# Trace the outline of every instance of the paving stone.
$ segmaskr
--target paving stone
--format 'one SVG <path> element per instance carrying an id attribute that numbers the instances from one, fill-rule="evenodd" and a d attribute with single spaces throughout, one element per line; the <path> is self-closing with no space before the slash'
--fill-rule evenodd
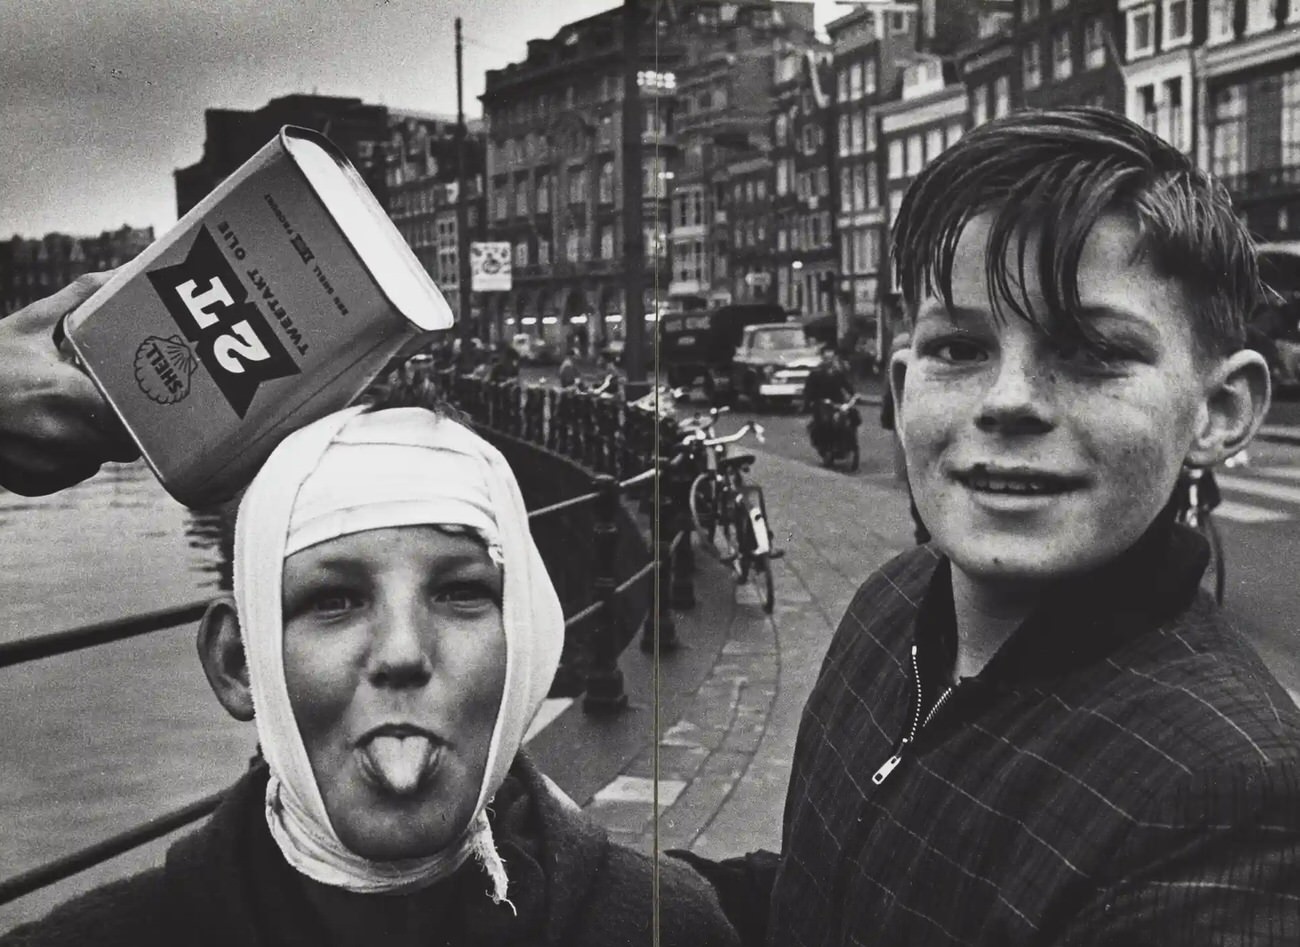
<path id="1" fill-rule="evenodd" d="M 655 800 L 657 783 L 659 804 L 661 808 L 670 806 L 685 787 L 684 780 L 660 778 L 657 782 L 654 778 L 620 775 L 594 794 L 593 803 L 640 803 L 651 804 Z"/>
<path id="2" fill-rule="evenodd" d="M 735 786 L 737 779 L 729 775 L 698 776 L 685 790 L 671 808 L 660 817 L 660 826 L 668 825 L 673 831 L 687 832 L 693 837 L 701 832 L 725 802 Z"/>
<path id="3" fill-rule="evenodd" d="M 720 751 L 734 751 L 751 755 L 757 750 L 763 735 L 763 730 L 758 728 L 744 730 L 733 730 L 729 732 L 720 745 Z"/>
<path id="4" fill-rule="evenodd" d="M 715 776 L 726 776 L 734 780 L 740 778 L 750 766 L 752 759 L 752 754 L 732 749 L 718 751 L 712 754 L 703 762 L 696 779 Z"/>
<path id="5" fill-rule="evenodd" d="M 681 719 L 666 731 L 660 741 L 661 746 L 699 746 L 703 745 L 701 741 L 702 730 L 687 719 Z"/>
<path id="6" fill-rule="evenodd" d="M 710 752 L 706 747 L 661 746 L 659 754 L 659 769 L 662 796 L 662 784 L 665 779 L 687 781 L 693 777 Z"/>

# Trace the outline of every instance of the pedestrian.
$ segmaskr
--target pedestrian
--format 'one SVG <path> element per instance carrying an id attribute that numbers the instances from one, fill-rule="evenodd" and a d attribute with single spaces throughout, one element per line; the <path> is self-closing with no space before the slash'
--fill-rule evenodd
<path id="1" fill-rule="evenodd" d="M 106 461 L 132 461 L 140 457 L 138 449 L 90 378 L 77 367 L 67 347 L 59 348 L 56 337 L 62 320 L 109 280 L 111 272 L 82 275 L 63 290 L 0 319 L 0 487 L 28 497 L 53 493 L 93 476 Z"/>
<path id="2" fill-rule="evenodd" d="M 236 521 L 233 597 L 215 601 L 200 624 L 198 646 L 204 671 L 221 705 L 238 720 L 254 720 L 263 757 L 233 785 L 208 823 L 171 846 L 165 865 L 82 895 L 42 920 L 0 937 L 5 945 L 361 944 L 650 944 L 654 908 L 653 875 L 663 908 L 657 927 L 661 944 L 729 946 L 735 939 L 707 885 L 683 866 L 660 865 L 610 842 L 519 750 L 525 731 L 547 695 L 564 642 L 564 621 L 557 595 L 532 538 L 520 489 L 503 456 L 466 427 L 421 406 L 339 411 L 292 434 L 278 447 L 242 497 Z"/>
<path id="3" fill-rule="evenodd" d="M 1161 514 L 1184 466 L 1208 468 L 1248 443 L 1264 417 L 1270 390 L 1265 360 L 1245 346 L 1245 319 L 1261 295 L 1254 250 L 1225 190 L 1175 148 L 1121 116 L 1096 108 L 1015 112 L 970 131 L 923 170 L 905 195 L 893 232 L 895 261 L 912 333 L 912 346 L 895 354 L 890 369 L 911 486 L 934 541 L 891 560 L 861 585 L 836 633 L 802 717 L 785 807 L 782 852 L 715 863 L 684 854 L 711 878 L 747 942 L 774 944 L 1021 945 L 1300 944 L 1300 711 L 1199 582 L 1209 554 L 1203 537 Z"/>
<path id="4" fill-rule="evenodd" d="M 558 369 L 558 378 L 561 389 L 566 389 L 575 387 L 578 381 L 578 373 L 576 363 L 576 352 L 571 348 L 566 351 L 565 357 Z"/>

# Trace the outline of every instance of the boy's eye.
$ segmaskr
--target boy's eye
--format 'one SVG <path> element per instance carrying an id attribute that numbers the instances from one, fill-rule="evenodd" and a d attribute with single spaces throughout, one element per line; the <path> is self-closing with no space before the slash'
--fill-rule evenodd
<path id="1" fill-rule="evenodd" d="M 1112 345 L 1085 345 L 1073 342 L 1066 342 L 1058 345 L 1056 349 L 1057 356 L 1060 360 L 1084 369 L 1112 370 L 1131 357 L 1124 350 Z"/>
<path id="2" fill-rule="evenodd" d="M 362 603 L 362 597 L 357 593 L 343 589 L 325 589 L 314 594 L 304 601 L 301 608 L 302 612 L 322 617 L 336 616 L 360 607 Z"/>
<path id="3" fill-rule="evenodd" d="M 954 364 L 964 364 L 987 360 L 988 356 L 984 346 L 972 339 L 965 337 L 944 337 L 930 340 L 921 347 L 921 354 Z"/>
<path id="4" fill-rule="evenodd" d="M 462 610 L 475 610 L 500 605 L 500 596 L 498 591 L 488 583 L 475 581 L 449 583 L 441 586 L 435 591 L 435 599 Z"/>

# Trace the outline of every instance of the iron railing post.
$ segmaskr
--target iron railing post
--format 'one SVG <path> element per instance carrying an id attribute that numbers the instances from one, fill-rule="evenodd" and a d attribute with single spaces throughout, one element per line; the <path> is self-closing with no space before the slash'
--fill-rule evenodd
<path id="1" fill-rule="evenodd" d="M 690 513 L 689 496 L 695 473 L 693 469 L 685 464 L 680 464 L 669 469 L 670 479 L 669 488 L 673 494 L 675 516 L 672 525 L 672 534 L 677 537 L 672 565 L 672 608 L 682 610 L 695 607 L 694 578 L 693 525 Z"/>
<path id="2" fill-rule="evenodd" d="M 616 515 L 618 507 L 619 484 L 611 475 L 599 474 L 594 479 L 594 485 L 599 495 L 594 505 L 595 521 L 593 587 L 593 601 L 600 604 L 591 638 L 593 643 L 592 656 L 587 675 L 583 709 L 589 713 L 611 713 L 623 710 L 628 704 L 622 672 L 618 666 L 620 636 L 616 609 L 617 585 L 616 569 L 617 535 Z"/>

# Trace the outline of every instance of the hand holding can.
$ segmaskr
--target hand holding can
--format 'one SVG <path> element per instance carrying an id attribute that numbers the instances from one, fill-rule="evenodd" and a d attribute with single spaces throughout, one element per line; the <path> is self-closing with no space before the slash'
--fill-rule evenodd
<path id="1" fill-rule="evenodd" d="M 111 277 L 110 273 L 86 274 L 59 292 L 0 320 L 0 487 L 28 497 L 51 494 L 93 476 L 105 461 L 131 461 L 141 454 L 93 382 L 56 343 L 55 331 L 63 318 L 91 296 Z"/>

